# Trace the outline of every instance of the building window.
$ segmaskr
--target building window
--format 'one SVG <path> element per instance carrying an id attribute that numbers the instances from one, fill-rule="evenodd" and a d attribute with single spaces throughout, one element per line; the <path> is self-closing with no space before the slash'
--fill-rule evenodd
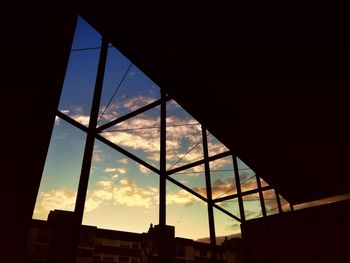
<path id="1" fill-rule="evenodd" d="M 120 243 L 120 247 L 126 248 L 130 248 L 130 243 L 129 242 L 121 241 Z"/>

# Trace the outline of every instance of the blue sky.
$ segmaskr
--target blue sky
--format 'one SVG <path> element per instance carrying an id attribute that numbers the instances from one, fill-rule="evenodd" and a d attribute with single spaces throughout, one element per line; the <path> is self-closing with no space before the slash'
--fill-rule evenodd
<path id="1" fill-rule="evenodd" d="M 104 228 L 135 232 L 147 231 L 150 223 L 158 224 L 158 188 L 159 180 L 157 175 L 100 142 L 95 140 L 95 145 L 83 223 Z M 85 140 L 85 133 L 57 117 L 55 124 L 33 217 L 46 220 L 50 210 L 57 209 L 73 210 L 80 172 Z M 88 123 L 100 49 L 82 50 L 77 49 L 98 47 L 102 44 L 100 35 L 83 20 L 79 18 L 60 101 L 59 110 L 84 125 Z M 99 126 L 160 98 L 160 88 L 115 48 L 109 47 L 100 111 Z M 155 166 L 159 168 L 159 106 L 153 109 L 112 127 L 101 135 Z M 167 105 L 167 168 L 174 168 L 203 158 L 201 139 L 200 125 L 174 101 L 169 101 Z M 196 239 L 208 236 L 207 208 L 205 203 L 170 182 L 167 182 L 167 224 L 176 226 L 176 235 Z M 231 156 L 209 163 L 212 171 L 211 183 L 214 198 L 236 193 Z M 175 179 L 206 197 L 205 189 L 204 166 L 199 166 L 171 175 Z M 234 234 L 240 231 L 238 222 L 215 208 L 216 231 L 218 236 Z M 254 173 L 239 159 L 240 176 L 245 190 L 256 188 Z M 212 135 L 208 133 L 209 155 L 214 155 L 228 150 Z M 246 204 L 247 213 L 251 217 L 259 216 L 259 203 L 254 196 L 248 196 Z M 218 205 L 239 217 L 237 200 L 233 200 Z M 109 101 L 118 86 L 117 92 L 109 104 Z M 272 193 L 267 193 L 267 197 L 271 197 Z"/>

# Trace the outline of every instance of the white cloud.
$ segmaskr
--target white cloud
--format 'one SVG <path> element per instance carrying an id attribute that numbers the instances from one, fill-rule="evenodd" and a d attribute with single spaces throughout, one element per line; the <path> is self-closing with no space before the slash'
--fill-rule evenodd
<path id="1" fill-rule="evenodd" d="M 127 173 L 127 169 L 125 168 L 117 168 L 117 172 L 120 174 L 123 174 Z"/>
<path id="2" fill-rule="evenodd" d="M 117 168 L 112 168 L 108 167 L 104 169 L 105 174 L 106 173 L 110 173 L 118 171 L 117 170 Z"/>
<path id="3" fill-rule="evenodd" d="M 102 160 L 101 155 L 95 152 L 94 153 L 92 159 L 94 162 L 101 162 Z"/>
<path id="4" fill-rule="evenodd" d="M 171 192 L 167 194 L 166 199 L 167 204 L 188 205 L 192 204 L 195 199 L 193 195 L 182 189 L 176 192 Z"/>
<path id="5" fill-rule="evenodd" d="M 123 164 L 127 164 L 128 163 L 128 159 L 125 158 L 118 161 Z"/>
<path id="6" fill-rule="evenodd" d="M 119 174 L 114 174 L 111 178 L 112 180 L 116 180 L 119 176 Z"/>
<path id="7" fill-rule="evenodd" d="M 159 196 L 158 189 L 152 186 L 146 187 L 139 187 L 134 180 L 125 178 L 120 180 L 105 179 L 98 181 L 96 189 L 88 192 L 85 207 L 85 212 L 89 212 L 94 210 L 99 207 L 102 203 L 109 202 L 130 207 L 141 207 L 148 208 L 151 206 L 158 204 Z M 38 199 L 39 208 L 36 209 L 36 213 L 47 214 L 51 210 L 56 209 L 73 210 L 74 208 L 76 193 L 70 190 L 64 189 L 59 189 L 47 192 L 41 192 Z M 191 205 L 195 199 L 194 196 L 182 189 L 175 191 L 171 191 L 167 193 L 167 204 L 180 205 Z"/>
<path id="8" fill-rule="evenodd" d="M 107 180 L 100 180 L 97 185 L 102 188 L 106 189 L 112 187 L 112 183 L 113 184 L 111 181 Z"/>
<path id="9" fill-rule="evenodd" d="M 80 123 L 86 126 L 90 125 L 89 124 L 90 117 L 88 116 L 77 114 L 75 115 L 70 116 L 71 118 Z"/>
<path id="10" fill-rule="evenodd" d="M 151 172 L 149 169 L 142 165 L 139 165 L 139 169 L 141 173 L 146 174 Z"/>
<path id="11" fill-rule="evenodd" d="M 142 96 L 135 96 L 137 97 L 132 97 L 128 100 L 122 103 L 121 106 L 123 108 L 128 109 L 131 111 L 133 111 L 144 106 L 153 102 L 154 100 L 155 102 L 155 98 L 148 97 Z"/>
<path id="12" fill-rule="evenodd" d="M 56 189 L 58 190 L 53 190 L 49 192 L 42 192 L 40 197 L 41 201 L 40 204 L 40 208 L 46 211 L 49 211 L 55 209 L 69 210 L 73 210 L 75 205 L 76 193 L 70 190 L 66 189 Z"/>

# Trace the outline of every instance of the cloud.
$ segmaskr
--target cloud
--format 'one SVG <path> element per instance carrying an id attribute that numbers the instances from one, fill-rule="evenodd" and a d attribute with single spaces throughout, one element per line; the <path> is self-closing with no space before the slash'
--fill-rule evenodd
<path id="1" fill-rule="evenodd" d="M 121 104 L 121 108 L 123 108 L 133 111 L 144 106 L 153 102 L 156 100 L 155 98 L 142 96 L 134 96 L 136 97 L 132 97 Z"/>
<path id="2" fill-rule="evenodd" d="M 126 174 L 127 173 L 127 169 L 125 168 L 117 168 L 117 172 L 120 174 Z"/>
<path id="3" fill-rule="evenodd" d="M 77 114 L 78 115 L 74 115 L 70 116 L 71 118 L 80 123 L 86 126 L 90 125 L 89 124 L 90 117 L 88 116 L 81 115 Z"/>
<path id="4" fill-rule="evenodd" d="M 116 172 L 117 170 L 117 168 L 110 168 L 108 167 L 104 169 L 104 172 L 107 173 Z"/>
<path id="5" fill-rule="evenodd" d="M 66 189 L 59 189 L 46 192 L 41 192 L 38 197 L 38 201 L 39 207 L 35 209 L 37 214 L 45 214 L 47 215 L 50 210 L 59 209 L 64 210 L 73 211 L 74 209 L 76 198 L 76 192 L 69 189 Z M 88 196 L 85 203 L 85 212 L 89 212 L 97 208 L 101 204 L 102 200 L 93 198 Z"/>
<path id="6" fill-rule="evenodd" d="M 128 163 L 128 159 L 125 158 L 118 161 L 123 164 L 127 164 Z"/>
<path id="7" fill-rule="evenodd" d="M 76 194 L 75 192 L 68 189 L 59 189 L 57 190 L 53 190 L 47 193 L 43 192 L 41 196 L 41 208 L 48 211 L 53 208 L 57 209 L 68 210 L 73 210 L 75 205 Z"/>
<path id="8" fill-rule="evenodd" d="M 103 203 L 109 202 L 107 203 L 118 205 L 124 205 L 128 207 L 140 207 L 147 208 L 158 205 L 159 201 L 159 193 L 157 188 L 152 186 L 144 187 L 138 186 L 134 180 L 126 178 L 118 181 L 116 176 L 115 180 L 111 179 L 103 179 L 97 182 L 96 189 L 88 191 L 85 208 L 85 212 L 89 212 L 95 210 Z M 72 210 L 74 209 L 76 194 L 75 192 L 67 189 L 56 189 L 56 190 L 40 193 L 38 199 L 38 206 L 36 209 L 36 214 L 48 214 L 49 211 L 55 209 Z M 168 191 L 166 199 L 168 205 L 174 205 L 187 206 L 193 204 L 195 197 L 191 194 L 182 189 L 175 191 Z"/>
<path id="9" fill-rule="evenodd" d="M 119 176 L 119 174 L 115 174 L 110 178 L 113 180 L 117 179 Z"/>
<path id="10" fill-rule="evenodd" d="M 160 127 L 160 116 L 155 117 L 147 113 L 144 113 L 125 121 L 113 127 L 119 131 L 113 132 L 110 131 L 103 133 L 103 136 L 114 143 L 123 147 L 146 153 L 146 158 L 151 161 L 158 161 L 160 148 L 160 132 L 159 128 L 149 128 L 151 127 Z M 182 160 L 175 167 L 188 163 L 203 159 L 202 143 L 201 142 L 202 137 L 200 125 L 190 125 L 188 124 L 199 123 L 190 117 L 176 116 L 169 116 L 166 118 L 167 126 L 167 158 L 170 163 L 174 163 L 182 157 Z M 110 120 L 117 118 L 122 109 L 126 109 L 132 111 L 154 101 L 155 98 L 143 96 L 135 96 L 123 101 L 119 103 L 112 103 L 104 114 L 102 119 Z M 227 147 L 213 139 L 213 136 L 209 136 L 208 139 L 209 154 L 214 155 L 226 151 Z M 75 107 L 74 109 L 66 111 L 72 115 L 70 116 L 74 119 L 85 125 L 89 123 L 89 116 L 83 115 L 83 108 Z M 175 101 L 168 103 L 169 108 L 176 108 L 180 107 Z M 216 168 L 222 167 L 226 164 L 222 161 L 218 160 L 222 162 Z M 197 143 L 199 144 L 192 150 L 190 149 Z M 98 156 L 94 158 L 99 161 L 101 160 Z M 126 164 L 128 159 L 122 159 Z M 100 111 L 102 115 L 103 107 L 101 107 Z M 192 168 L 197 171 L 199 168 Z M 185 126 L 176 126 L 181 124 Z"/>
<path id="11" fill-rule="evenodd" d="M 172 204 L 183 205 L 187 206 L 192 204 L 195 199 L 195 198 L 193 195 L 182 189 L 175 192 L 171 192 L 167 194 L 166 198 L 166 202 L 168 205 Z"/>
<path id="12" fill-rule="evenodd" d="M 212 184 L 212 194 L 213 198 L 217 198 L 233 194 L 235 194 L 237 191 L 235 187 L 234 178 L 232 177 L 233 178 L 223 179 L 216 179 Z M 195 188 L 192 189 L 203 196 L 206 196 L 206 188 L 204 187 L 197 187 Z"/>
<path id="13" fill-rule="evenodd" d="M 139 165 L 139 171 L 144 174 L 147 174 L 151 172 L 149 169 L 142 165 Z"/>
<path id="14" fill-rule="evenodd" d="M 102 160 L 102 159 L 101 155 L 95 152 L 94 153 L 92 159 L 94 162 L 101 162 Z"/>

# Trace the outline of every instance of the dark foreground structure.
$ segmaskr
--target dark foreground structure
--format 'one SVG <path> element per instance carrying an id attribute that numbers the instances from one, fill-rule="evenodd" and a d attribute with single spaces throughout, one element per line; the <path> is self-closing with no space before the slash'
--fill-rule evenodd
<path id="1" fill-rule="evenodd" d="M 76 263 L 95 263 L 114 262 L 137 263 L 152 263 L 159 262 L 159 253 L 158 240 L 160 235 L 158 226 L 151 225 L 147 233 L 134 233 L 102 229 L 92 226 L 81 225 L 78 251 L 76 261 Z M 65 261 L 65 253 L 69 247 L 69 233 L 67 233 L 67 225 L 72 218 L 72 212 L 57 210 L 51 212 L 47 221 L 37 220 L 33 220 L 30 227 L 28 238 L 26 256 L 27 257 L 25 262 L 32 263 L 48 262 L 50 257 L 60 258 L 61 262 Z M 175 237 L 175 229 L 171 226 L 167 226 L 166 237 L 171 246 L 167 253 L 169 256 L 169 262 L 184 263 L 191 262 L 195 263 L 210 262 L 211 254 L 211 248 L 210 244 L 198 242 L 188 239 Z M 229 240 L 225 240 L 220 246 L 217 246 L 218 256 L 217 262 L 222 263 L 240 263 L 242 258 L 241 239 L 234 238 Z"/>
<path id="2" fill-rule="evenodd" d="M 219 6 L 204 6 L 202 11 L 181 6 L 159 12 L 157 8 L 148 5 L 136 10 L 131 6 L 120 5 L 117 16 L 115 8 L 97 2 L 77 6 L 61 4 L 47 4 L 42 6 L 14 7 L 7 11 L 13 15 L 5 22 L 3 72 L 1 95 L 2 139 L 1 151 L 2 163 L 2 196 L 3 204 L 1 216 L 3 231 L 2 262 L 24 262 L 27 239 L 31 224 L 31 219 L 48 148 L 68 59 L 77 16 L 81 15 L 109 41 L 116 46 L 133 61 L 167 93 L 189 112 L 208 130 L 223 142 L 232 152 L 243 160 L 262 178 L 278 191 L 292 206 L 304 203 L 350 193 L 350 178 L 348 170 L 350 124 L 348 120 L 350 111 L 347 90 L 349 86 L 349 50 L 337 48 L 235 48 L 230 41 L 232 32 L 239 28 L 230 21 L 229 7 Z M 241 218 L 245 262 L 350 262 L 346 245 L 349 237 L 349 200 L 331 204 L 248 221 Z M 71 228 L 73 244 L 81 222 L 82 210 L 76 210 L 76 220 L 64 228 Z M 161 217 L 159 224 L 165 239 L 165 218 Z M 160 249 L 164 259 L 169 243 Z M 73 255 L 76 251 L 72 245 L 65 251 Z M 207 20 L 213 13 L 217 14 L 217 19 Z M 163 175 L 164 184 L 166 171 L 161 167 Z M 207 207 L 214 206 L 209 199 Z"/>

